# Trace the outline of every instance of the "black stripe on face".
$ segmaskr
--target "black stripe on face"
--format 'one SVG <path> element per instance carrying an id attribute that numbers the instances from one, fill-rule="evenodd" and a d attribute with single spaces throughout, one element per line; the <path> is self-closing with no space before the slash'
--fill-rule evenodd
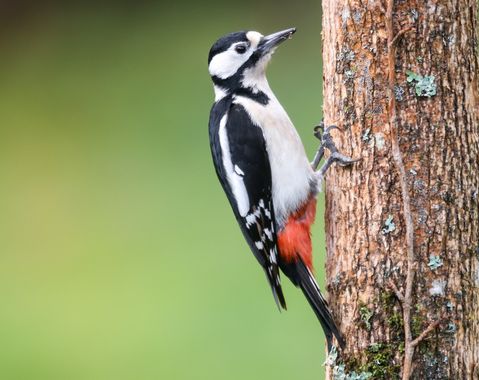
<path id="1" fill-rule="evenodd" d="M 269 103 L 270 99 L 267 94 L 261 91 L 253 91 L 253 89 L 249 87 L 241 87 L 242 72 L 239 72 L 229 78 L 223 79 L 213 76 L 212 79 L 215 85 L 223 89 L 227 92 L 231 92 L 235 95 L 243 96 L 253 100 L 263 105 L 267 105 Z"/>
<path id="2" fill-rule="evenodd" d="M 212 79 L 215 85 L 223 89 L 227 92 L 242 96 L 247 97 L 263 105 L 267 105 L 270 99 L 264 92 L 248 87 L 243 87 L 242 82 L 244 70 L 251 67 L 255 66 L 261 57 L 261 51 L 254 51 L 248 59 L 237 70 L 234 74 L 227 78 L 220 78 L 213 75 Z M 233 45 L 240 42 L 251 42 L 247 37 L 247 32 L 244 31 L 231 33 L 219 39 L 212 47 L 209 53 L 208 60 L 208 66 L 213 58 L 213 57 L 229 49 Z"/>
<path id="3" fill-rule="evenodd" d="M 246 35 L 247 31 L 241 31 L 237 32 L 234 32 L 222 37 L 215 42 L 211 48 L 208 57 L 208 66 L 214 56 L 227 50 L 235 43 L 240 42 L 249 42 L 249 41 Z"/>

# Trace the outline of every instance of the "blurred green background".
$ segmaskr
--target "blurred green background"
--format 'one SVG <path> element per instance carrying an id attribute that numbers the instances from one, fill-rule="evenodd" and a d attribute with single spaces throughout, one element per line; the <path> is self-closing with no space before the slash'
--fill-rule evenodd
<path id="1" fill-rule="evenodd" d="M 209 47 L 220 35 L 243 28 L 269 33 L 295 25 L 299 32 L 278 50 L 269 71 L 270 84 L 293 119 L 311 157 L 317 145 L 311 133 L 313 125 L 321 119 L 320 1 L 242 1 L 232 2 L 148 2 L 144 1 L 56 3 L 5 1 L 0 2 L 0 303 L 0 379 L 323 379 L 324 338 L 319 324 L 300 292 L 284 280 L 289 312 L 279 314 L 263 273 L 245 244 L 214 173 L 209 150 L 207 124 L 213 93 L 206 63 Z M 315 263 L 322 283 L 324 254 L 322 213 L 314 229 Z"/>

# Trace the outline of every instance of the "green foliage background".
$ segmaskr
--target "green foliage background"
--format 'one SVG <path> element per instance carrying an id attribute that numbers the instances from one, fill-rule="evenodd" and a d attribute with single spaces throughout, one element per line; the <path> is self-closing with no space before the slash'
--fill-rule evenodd
<path id="1" fill-rule="evenodd" d="M 289 312 L 279 314 L 263 274 L 245 244 L 214 173 L 209 151 L 207 121 L 213 95 L 206 65 L 208 49 L 219 36 L 242 28 L 269 33 L 295 25 L 299 31 L 277 51 L 269 71 L 269 82 L 297 126 L 311 157 L 317 144 L 311 134 L 313 125 L 321 119 L 320 2 L 252 1 L 230 2 L 129 2 L 108 4 L 87 3 L 27 7 L 5 18 L 1 36 L 0 91 L 0 379 L 8 379 L 320 379 L 324 370 L 324 339 L 321 328 L 300 292 L 284 280 Z M 321 213 L 314 229 L 315 261 L 320 278 L 323 274 L 324 251 Z"/>

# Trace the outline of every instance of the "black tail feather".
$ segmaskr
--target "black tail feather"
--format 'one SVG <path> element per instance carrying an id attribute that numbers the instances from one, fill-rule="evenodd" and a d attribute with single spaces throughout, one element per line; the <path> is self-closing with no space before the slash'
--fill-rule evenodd
<path id="1" fill-rule="evenodd" d="M 327 340 L 328 352 L 331 350 L 332 344 L 332 339 L 334 334 L 340 347 L 344 348 L 345 342 L 335 323 L 326 301 L 323 297 L 317 284 L 312 274 L 300 258 L 295 264 L 297 285 L 301 288 L 304 294 L 316 315 L 324 331 Z"/>
<path id="2" fill-rule="evenodd" d="M 284 295 L 282 289 L 281 285 L 279 282 L 279 274 L 274 278 L 270 278 L 270 275 L 269 277 L 267 271 L 265 268 L 265 273 L 270 284 L 273 295 L 276 303 L 278 307 L 279 311 L 286 310 L 287 310 L 287 307 Z"/>

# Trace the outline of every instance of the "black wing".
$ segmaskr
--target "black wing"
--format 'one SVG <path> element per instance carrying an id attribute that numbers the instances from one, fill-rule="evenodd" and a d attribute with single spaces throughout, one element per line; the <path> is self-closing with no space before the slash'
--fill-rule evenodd
<path id="1" fill-rule="evenodd" d="M 262 129 L 252 122 L 244 108 L 240 105 L 231 103 L 231 97 L 227 97 L 214 104 L 210 116 L 209 133 L 213 159 L 218 177 L 226 193 L 244 236 L 256 258 L 264 270 L 279 308 L 287 309 L 281 286 L 277 260 L 278 255 L 272 192 L 271 170 Z"/>

